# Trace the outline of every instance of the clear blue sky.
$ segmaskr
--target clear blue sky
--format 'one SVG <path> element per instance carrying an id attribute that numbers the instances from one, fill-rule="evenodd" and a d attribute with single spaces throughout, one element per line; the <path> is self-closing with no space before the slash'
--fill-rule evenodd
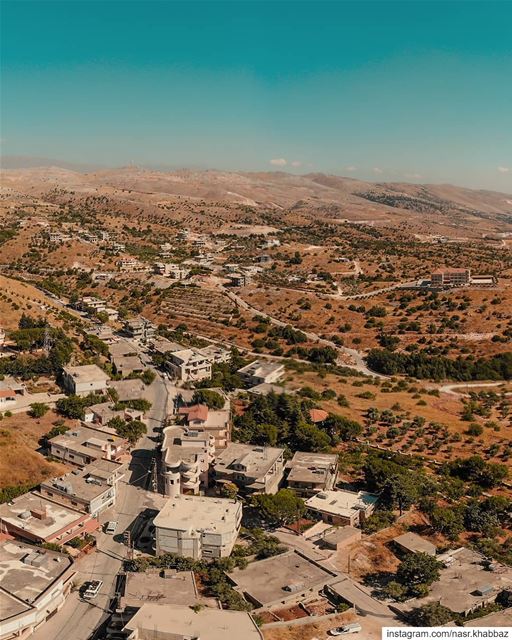
<path id="1" fill-rule="evenodd" d="M 117 166 L 133 162 L 142 165 L 250 170 L 282 169 L 302 173 L 319 171 L 372 179 L 454 183 L 512 192 L 512 1 L 353 1 L 182 1 L 47 1 L 1 0 L 2 26 L 2 71 L 1 124 L 2 154 L 54 158 L 67 161 Z"/>

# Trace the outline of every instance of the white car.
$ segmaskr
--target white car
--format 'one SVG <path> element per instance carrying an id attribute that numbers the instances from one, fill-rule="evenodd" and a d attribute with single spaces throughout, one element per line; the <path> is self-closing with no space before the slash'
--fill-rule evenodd
<path id="1" fill-rule="evenodd" d="M 363 629 L 359 623 L 352 623 L 345 625 L 329 630 L 329 635 L 334 636 L 339 636 L 341 635 L 360 632 Z"/>
<path id="2" fill-rule="evenodd" d="M 106 523 L 105 529 L 105 533 L 112 535 L 115 533 L 118 524 L 117 521 L 110 521 Z"/>
<path id="3" fill-rule="evenodd" d="M 91 599 L 95 598 L 98 594 L 103 584 L 103 581 L 99 580 L 89 582 L 87 587 L 83 595 L 84 599 Z"/>

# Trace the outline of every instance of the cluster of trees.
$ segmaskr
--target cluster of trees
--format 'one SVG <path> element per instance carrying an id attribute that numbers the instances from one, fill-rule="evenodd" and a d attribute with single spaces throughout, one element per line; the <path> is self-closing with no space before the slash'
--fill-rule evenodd
<path id="1" fill-rule="evenodd" d="M 116 432 L 119 436 L 127 439 L 132 446 L 135 445 L 139 438 L 147 432 L 146 424 L 139 420 L 132 420 L 128 421 L 124 420 L 118 416 L 116 416 L 107 423 L 109 427 L 114 428 Z"/>
<path id="2" fill-rule="evenodd" d="M 88 407 L 105 401 L 105 397 L 100 394 L 90 394 L 85 397 L 71 395 L 56 401 L 56 409 L 59 414 L 67 418 L 82 420 L 85 418 L 85 409 Z"/>
<path id="3" fill-rule="evenodd" d="M 475 455 L 468 458 L 457 458 L 443 465 L 442 471 L 445 475 L 457 478 L 463 481 L 473 483 L 485 489 L 494 487 L 502 483 L 508 477 L 508 470 L 505 465 L 497 463 L 487 462 L 479 455 Z"/>
<path id="4" fill-rule="evenodd" d="M 236 567 L 246 567 L 247 559 L 241 555 L 228 558 L 216 559 L 212 561 L 199 561 L 169 553 L 165 553 L 157 557 L 136 558 L 125 563 L 126 570 L 131 571 L 143 572 L 150 568 L 175 569 L 179 571 L 194 571 L 199 577 L 201 582 L 207 589 L 210 595 L 218 599 L 226 609 L 246 611 L 252 608 L 248 602 L 238 592 L 233 589 L 226 576 L 226 572 L 230 572 Z"/>
<path id="5" fill-rule="evenodd" d="M 389 582 L 384 589 L 386 595 L 400 601 L 413 597 L 420 598 L 428 594 L 430 586 L 439 579 L 442 565 L 436 558 L 425 553 L 421 553 L 408 554 L 398 567 L 394 580 Z"/>
<path id="6" fill-rule="evenodd" d="M 73 342 L 62 329 L 49 327 L 44 319 L 31 317 L 23 314 L 19 323 L 19 329 L 10 334 L 18 349 L 29 353 L 21 354 L 13 359 L 5 359 L 0 361 L 0 374 L 9 374 L 24 379 L 28 379 L 34 376 L 47 375 L 57 375 L 63 366 L 69 362 L 73 351 Z M 44 347 L 46 335 L 49 339 L 50 349 L 46 355 L 35 356 L 31 353 Z"/>
<path id="7" fill-rule="evenodd" d="M 233 349 L 231 353 L 231 357 L 229 361 L 224 363 L 215 363 L 212 367 L 212 375 L 210 380 L 206 379 L 196 382 L 195 386 L 199 389 L 201 388 L 216 387 L 224 389 L 226 391 L 232 391 L 246 387 L 241 377 L 237 372 L 237 370 L 249 363 L 243 359 L 237 350 Z"/>
<path id="8" fill-rule="evenodd" d="M 386 349 L 372 349 L 367 356 L 367 364 L 371 370 L 388 375 L 402 374 L 421 379 L 429 379 L 436 380 L 451 379 L 459 381 L 484 380 L 512 380 L 512 352 L 501 353 L 488 358 L 482 358 L 476 359 L 472 357 L 452 359 L 442 356 L 433 356 L 424 351 L 420 351 L 413 353 L 399 353 Z"/>
<path id="9" fill-rule="evenodd" d="M 293 451 L 326 451 L 341 440 L 346 441 L 354 439 L 363 430 L 359 423 L 338 415 L 330 414 L 324 422 L 318 425 L 312 423 L 309 410 L 315 405 L 310 399 L 292 396 L 287 394 L 270 394 L 265 396 L 259 396 L 254 399 L 243 415 L 235 417 L 234 423 L 235 431 L 235 438 L 240 441 L 260 445 L 280 445 L 288 448 Z"/>
<path id="10" fill-rule="evenodd" d="M 279 555 L 287 551 L 287 547 L 281 544 L 277 537 L 265 533 L 262 529 L 255 528 L 253 529 L 242 529 L 241 534 L 247 544 L 243 545 L 235 545 L 232 552 L 232 556 L 236 558 L 245 558 L 253 556 L 258 560 Z"/>
<path id="11" fill-rule="evenodd" d="M 281 489 L 275 495 L 267 494 L 258 494 L 252 498 L 251 503 L 259 512 L 265 521 L 272 526 L 281 526 L 295 522 L 305 514 L 306 508 L 305 502 L 291 489 Z"/>
<path id="12" fill-rule="evenodd" d="M 203 404 L 209 407 L 208 408 L 213 410 L 217 409 L 218 410 L 223 408 L 225 404 L 225 398 L 219 393 L 215 391 L 208 389 L 199 389 L 194 392 L 192 399 L 192 403 Z"/>

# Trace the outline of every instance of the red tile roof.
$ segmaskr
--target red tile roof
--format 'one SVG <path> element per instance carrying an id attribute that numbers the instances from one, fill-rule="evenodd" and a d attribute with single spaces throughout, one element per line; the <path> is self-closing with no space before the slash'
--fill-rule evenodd
<path id="1" fill-rule="evenodd" d="M 312 408 L 310 411 L 310 417 L 313 423 L 316 423 L 324 421 L 328 416 L 328 412 L 324 411 L 326 410 Z"/>
<path id="2" fill-rule="evenodd" d="M 192 421 L 200 421 L 205 422 L 208 418 L 208 409 L 207 405 L 201 404 L 191 406 L 187 407 L 181 407 L 178 411 L 178 415 L 186 415 L 189 422 Z"/>

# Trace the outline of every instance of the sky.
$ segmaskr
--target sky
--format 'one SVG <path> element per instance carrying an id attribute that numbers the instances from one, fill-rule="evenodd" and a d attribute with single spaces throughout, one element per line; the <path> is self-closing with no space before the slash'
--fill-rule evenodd
<path id="1" fill-rule="evenodd" d="M 108 166 L 185 167 L 248 171 L 282 170 L 297 173 L 322 172 L 380 181 L 447 182 L 472 187 L 512 192 L 512 1 L 506 0 L 299 1 L 293 0 L 172 1 L 78 0 L 49 1 L 0 0 L 1 19 L 0 134 L 2 155 L 50 158 L 68 162 Z"/>

